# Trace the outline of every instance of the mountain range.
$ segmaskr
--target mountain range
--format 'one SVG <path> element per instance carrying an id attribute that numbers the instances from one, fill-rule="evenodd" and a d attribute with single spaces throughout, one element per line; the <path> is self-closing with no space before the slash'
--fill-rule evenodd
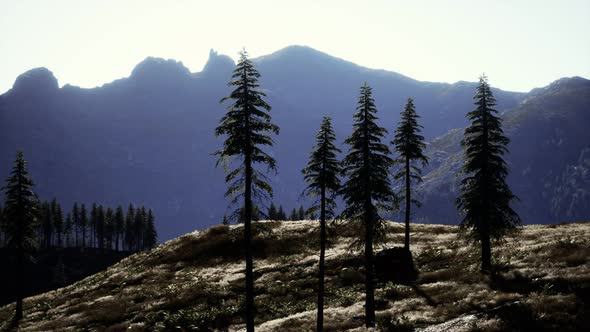
<path id="1" fill-rule="evenodd" d="M 223 170 L 215 167 L 215 159 L 211 154 L 221 146 L 222 138 L 214 137 L 214 129 L 226 109 L 218 101 L 229 94 L 228 82 L 235 65 L 232 59 L 211 50 L 208 61 L 201 72 L 192 73 L 179 61 L 149 57 L 136 66 L 128 77 L 91 89 L 67 85 L 60 87 L 52 72 L 45 68 L 33 69 L 19 76 L 11 89 L 0 97 L 0 177 L 7 177 L 17 149 L 23 150 L 39 195 L 43 199 L 55 197 L 66 207 L 76 202 L 96 202 L 106 205 L 128 202 L 152 208 L 156 216 L 161 239 L 168 239 L 198 228 L 220 223 L 227 208 Z M 300 194 L 304 187 L 301 170 L 306 164 L 321 118 L 325 115 L 331 116 L 340 143 L 350 132 L 359 88 L 365 81 L 373 87 L 380 124 L 388 129 L 391 136 L 407 98 L 413 96 L 423 126 L 431 162 L 424 172 L 425 181 L 421 189 L 424 205 L 415 214 L 416 219 L 424 222 L 457 224 L 460 220 L 454 208 L 458 170 L 461 163 L 460 137 L 467 122 L 465 114 L 472 109 L 476 82 L 439 83 L 418 81 L 394 72 L 366 68 L 304 46 L 291 46 L 269 55 L 253 59 L 261 75 L 260 82 L 268 97 L 274 122 L 282 129 L 269 153 L 277 159 L 278 174 L 270 176 L 275 193 L 274 202 L 288 210 L 306 202 Z M 560 79 L 547 87 L 523 93 L 493 89 L 500 111 L 505 119 L 507 132 L 512 140 L 509 158 L 511 170 L 510 182 L 521 199 L 516 208 L 525 223 L 547 223 L 590 218 L 589 194 L 590 142 L 586 128 L 589 123 L 590 81 L 575 77 Z"/>

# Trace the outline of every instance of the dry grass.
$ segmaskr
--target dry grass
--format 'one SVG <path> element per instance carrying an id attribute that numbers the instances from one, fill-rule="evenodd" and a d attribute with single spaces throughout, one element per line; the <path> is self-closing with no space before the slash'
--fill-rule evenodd
<path id="1" fill-rule="evenodd" d="M 588 291 L 590 283 L 590 223 L 580 223 L 555 226 L 526 226 L 517 234 L 494 247 L 494 265 L 497 272 L 492 277 L 479 274 L 479 249 L 466 244 L 456 227 L 439 225 L 412 225 L 412 242 L 415 264 L 421 275 L 414 285 L 400 285 L 390 282 L 377 284 L 376 296 L 379 301 L 377 316 L 380 331 L 399 331 L 429 327 L 435 331 L 437 324 L 444 323 L 459 331 L 498 331 L 524 328 L 573 330 L 588 323 Z M 244 285 L 241 238 L 242 226 L 215 226 L 208 230 L 191 233 L 166 243 L 153 250 L 131 256 L 106 270 L 70 286 L 25 300 L 25 317 L 20 328 L 27 330 L 164 331 L 178 329 L 224 330 L 237 331 L 243 329 Z M 309 331 L 315 327 L 315 312 L 318 244 L 317 222 L 265 222 L 257 224 L 255 241 L 255 277 L 257 313 L 256 322 L 259 331 Z M 349 249 L 358 231 L 355 225 L 340 223 L 329 228 L 332 242 L 327 253 L 325 331 L 363 331 L 364 295 L 362 260 Z M 400 246 L 403 236 L 403 225 L 390 222 L 384 247 Z M 0 308 L 0 321 L 10 320 L 14 304 Z"/>

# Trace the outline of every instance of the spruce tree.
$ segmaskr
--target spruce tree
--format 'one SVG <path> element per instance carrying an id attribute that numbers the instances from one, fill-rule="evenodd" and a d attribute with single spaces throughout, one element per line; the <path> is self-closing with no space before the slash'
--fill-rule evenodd
<path id="1" fill-rule="evenodd" d="M 76 247 L 80 246 L 80 238 L 79 240 L 81 230 L 80 219 L 80 210 L 77 202 L 74 202 L 71 215 L 72 217 L 72 221 L 74 229 L 75 237 L 75 245 Z"/>
<path id="2" fill-rule="evenodd" d="M 267 214 L 268 221 L 269 220 L 275 221 L 279 219 L 278 216 L 278 212 L 275 205 L 274 204 L 272 201 Z"/>
<path id="3" fill-rule="evenodd" d="M 384 230 L 384 219 L 379 215 L 379 210 L 391 210 L 393 202 L 397 201 L 389 179 L 389 168 L 393 162 L 390 156 L 390 151 L 387 145 L 380 143 L 388 131 L 375 123 L 377 110 L 372 95 L 372 89 L 366 84 L 361 88 L 356 112 L 354 116 L 353 133 L 344 142 L 350 146 L 348 153 L 343 161 L 343 170 L 348 179 L 344 184 L 341 193 L 345 202 L 345 209 L 342 214 L 343 217 L 352 221 L 361 222 L 363 226 L 363 231 L 359 240 L 364 242 L 366 303 L 365 308 L 365 325 L 370 328 L 375 326 L 374 275 L 374 263 L 373 246 L 374 240 L 382 237 Z"/>
<path id="4" fill-rule="evenodd" d="M 80 222 L 81 236 L 82 248 L 86 247 L 87 232 L 88 224 L 88 220 L 86 207 L 84 203 L 81 204 L 80 215 Z"/>
<path id="5" fill-rule="evenodd" d="M 251 229 L 252 214 L 257 200 L 264 199 L 272 195 L 272 189 L 263 173 L 255 168 L 256 163 L 265 166 L 269 170 L 276 170 L 274 158 L 262 150 L 263 146 L 273 146 L 273 141 L 269 134 L 279 134 L 279 127 L 273 124 L 269 112 L 272 108 L 262 98 L 266 96 L 261 90 L 258 83 L 260 75 L 248 57 L 246 51 L 241 51 L 239 60 L 228 85 L 235 88 L 228 97 L 223 98 L 220 102 L 231 101 L 215 132 L 216 136 L 226 136 L 222 149 L 214 153 L 219 157 L 218 164 L 224 164 L 225 168 L 229 168 L 228 159 L 232 158 L 239 161 L 239 166 L 228 172 L 225 179 L 229 186 L 225 196 L 232 197 L 232 204 L 243 198 L 244 216 L 244 240 L 246 264 L 246 327 L 248 332 L 254 331 L 254 304 L 253 263 L 251 241 L 252 236 Z M 240 216 L 240 209 L 234 211 L 234 216 Z"/>
<path id="6" fill-rule="evenodd" d="M 277 220 L 283 221 L 287 220 L 287 218 L 283 208 L 281 204 L 277 213 Z"/>
<path id="7" fill-rule="evenodd" d="M 65 246 L 67 247 L 71 247 L 72 237 L 73 223 L 72 218 L 70 213 L 69 212 L 66 216 L 66 220 L 64 226 L 64 233 L 66 245 Z"/>
<path id="8" fill-rule="evenodd" d="M 63 214 L 61 207 L 61 205 L 57 202 L 56 198 L 53 198 L 50 205 L 50 212 L 52 216 L 53 228 L 55 232 L 57 243 L 57 247 L 63 247 L 62 238 L 64 225 Z"/>
<path id="9" fill-rule="evenodd" d="M 294 221 L 298 220 L 298 216 L 297 211 L 295 208 L 293 208 L 290 214 L 289 219 L 290 221 Z"/>
<path id="10" fill-rule="evenodd" d="M 115 214 L 112 208 L 108 207 L 105 213 L 104 226 L 104 231 L 105 245 L 107 249 L 111 250 L 113 249 L 113 245 L 114 239 L 113 241 L 115 230 L 115 221 L 114 216 Z"/>
<path id="11" fill-rule="evenodd" d="M 104 230 L 105 232 L 105 211 L 103 206 L 99 205 L 97 210 L 97 214 L 95 222 L 96 242 L 97 248 L 102 249 L 100 250 L 104 249 L 104 245 L 105 235 Z"/>
<path id="12" fill-rule="evenodd" d="M 135 210 L 132 204 L 129 204 L 126 215 L 125 220 L 125 245 L 127 250 L 129 251 L 133 251 L 134 249 L 135 244 L 134 237 L 134 226 Z"/>
<path id="13" fill-rule="evenodd" d="M 311 154 L 306 168 L 303 169 L 304 180 L 308 184 L 305 191 L 309 195 L 316 199 L 313 205 L 310 207 L 309 211 L 320 211 L 320 246 L 318 299 L 317 304 L 318 308 L 317 315 L 317 331 L 323 331 L 324 287 L 325 265 L 325 254 L 327 237 L 326 232 L 326 220 L 333 217 L 335 205 L 335 195 L 340 188 L 340 181 L 338 176 L 341 172 L 337 154 L 341 152 L 334 144 L 335 139 L 335 134 L 329 117 L 324 117 L 321 124 L 320 129 L 316 137 L 316 143 Z M 293 209 L 292 215 L 296 214 L 295 209 Z"/>
<path id="14" fill-rule="evenodd" d="M 404 248 L 410 251 L 410 221 L 411 203 L 420 206 L 420 202 L 416 199 L 412 197 L 412 191 L 411 187 L 412 181 L 416 184 L 422 182 L 421 171 L 417 164 L 424 166 L 429 162 L 423 152 L 425 146 L 424 137 L 419 134 L 421 130 L 422 126 L 418 124 L 419 115 L 416 112 L 412 97 L 408 99 L 404 109 L 401 113 L 401 118 L 398 126 L 395 132 L 394 140 L 391 142 L 399 157 L 393 163 L 402 166 L 398 172 L 394 175 L 395 180 L 404 180 L 404 190 L 398 195 L 400 199 L 405 201 L 405 235 Z"/>
<path id="15" fill-rule="evenodd" d="M 229 222 L 226 214 L 224 214 L 222 221 L 222 225 L 229 225 Z"/>
<path id="16" fill-rule="evenodd" d="M 90 246 L 94 248 L 96 247 L 97 241 L 96 242 L 97 235 L 96 228 L 97 230 L 98 216 L 98 207 L 96 203 L 93 203 L 90 214 L 89 226 L 90 234 Z"/>
<path id="17" fill-rule="evenodd" d="M 298 211 L 298 220 L 305 220 L 306 218 L 305 214 L 305 210 L 301 204 Z"/>
<path id="18" fill-rule="evenodd" d="M 50 248 L 52 244 L 53 230 L 54 229 L 53 222 L 53 216 L 52 216 L 50 203 L 48 201 L 44 201 L 41 207 L 41 217 L 43 233 L 43 242 L 44 242 L 43 246 L 45 249 Z"/>
<path id="19" fill-rule="evenodd" d="M 508 171 L 506 163 L 502 157 L 508 150 L 509 139 L 504 135 L 502 128 L 502 121 L 493 107 L 497 104 L 485 75 L 480 77 L 475 98 L 476 109 L 466 115 L 471 122 L 470 126 L 465 129 L 464 138 L 461 143 L 464 148 L 465 158 L 462 171 L 465 175 L 460 184 L 461 195 L 457 200 L 457 206 L 463 217 L 460 225 L 462 230 L 470 236 L 473 241 L 481 243 L 481 270 L 485 273 L 489 272 L 491 267 L 491 240 L 500 239 L 508 232 L 514 229 L 520 222 L 520 218 L 509 204 L 518 199 L 512 192 L 505 181 Z"/>
<path id="20" fill-rule="evenodd" d="M 38 215 L 38 200 L 36 195 L 33 190 L 33 183 L 29 176 L 26 166 L 22 151 L 18 151 L 16 159 L 12 171 L 5 185 L 2 189 L 5 193 L 5 209 L 4 213 L 6 220 L 4 228 L 7 238 L 7 247 L 11 248 L 15 250 L 16 258 L 14 269 L 15 274 L 16 308 L 14 317 L 15 321 L 19 321 L 23 317 L 24 277 L 24 268 L 25 260 L 30 256 L 36 245 L 36 223 Z"/>
<path id="21" fill-rule="evenodd" d="M 146 219 L 146 224 L 144 232 L 144 249 L 150 249 L 154 248 L 157 244 L 157 233 L 155 223 L 155 219 L 153 213 L 151 209 L 149 209 Z"/>
<path id="22" fill-rule="evenodd" d="M 116 210 L 114 219 L 115 219 L 114 223 L 115 233 L 115 250 L 119 252 L 119 247 L 120 243 L 124 237 L 125 231 L 125 218 L 123 210 L 123 206 L 119 205 Z"/>

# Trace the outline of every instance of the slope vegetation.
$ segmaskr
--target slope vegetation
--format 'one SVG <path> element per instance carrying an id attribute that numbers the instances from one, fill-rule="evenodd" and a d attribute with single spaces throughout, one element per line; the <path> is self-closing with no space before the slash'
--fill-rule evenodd
<path id="1" fill-rule="evenodd" d="M 478 271 L 478 250 L 466 245 L 456 226 L 430 225 L 413 225 L 414 262 L 420 274 L 413 286 L 379 281 L 377 290 L 379 330 L 394 331 L 414 328 L 434 331 L 483 329 L 487 331 L 528 328 L 539 330 L 557 328 L 574 331 L 587 325 L 590 278 L 590 223 L 526 226 L 494 248 L 496 275 L 484 278 Z M 20 327 L 26 331 L 71 330 L 119 331 L 210 330 L 242 330 L 243 277 L 240 244 L 242 227 L 238 226 L 217 226 L 172 240 L 150 251 L 135 254 L 101 272 L 72 285 L 25 300 L 25 318 Z M 315 326 L 315 311 L 318 239 L 317 222 L 256 222 L 255 252 L 256 320 L 259 331 L 311 331 Z M 327 306 L 325 327 L 327 331 L 363 331 L 363 292 L 362 261 L 349 248 L 358 232 L 354 224 L 342 223 L 330 227 L 331 246 L 327 253 Z M 384 247 L 399 246 L 403 241 L 403 226 L 397 223 L 389 223 Z M 14 307 L 9 305 L 0 308 L 0 318 L 6 328 Z"/>

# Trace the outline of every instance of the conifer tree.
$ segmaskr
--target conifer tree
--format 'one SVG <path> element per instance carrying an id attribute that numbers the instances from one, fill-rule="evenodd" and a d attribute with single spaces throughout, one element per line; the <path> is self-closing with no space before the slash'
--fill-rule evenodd
<path id="1" fill-rule="evenodd" d="M 91 243 L 90 246 L 94 248 L 96 247 L 97 243 L 96 239 L 97 237 L 97 232 L 96 232 L 98 220 L 98 207 L 96 203 L 93 203 L 92 206 L 90 214 L 90 218 L 89 223 Z"/>
<path id="2" fill-rule="evenodd" d="M 220 102 L 232 101 L 215 132 L 216 136 L 226 136 L 222 149 L 214 153 L 219 157 L 218 164 L 224 164 L 228 169 L 228 159 L 233 158 L 240 161 L 239 166 L 226 174 L 226 181 L 229 185 L 226 196 L 232 197 L 232 204 L 243 198 L 244 216 L 244 239 L 246 266 L 246 327 L 248 332 L 254 331 L 254 304 L 253 263 L 251 243 L 252 234 L 251 229 L 252 214 L 257 200 L 264 199 L 272 195 L 272 189 L 263 173 L 255 168 L 256 163 L 265 166 L 270 170 L 275 170 L 276 161 L 261 148 L 265 146 L 273 146 L 273 141 L 269 134 L 279 134 L 279 127 L 273 124 L 269 112 L 272 108 L 262 98 L 266 96 L 261 90 L 258 83 L 260 75 L 248 57 L 246 51 L 241 51 L 239 60 L 228 85 L 235 88 L 228 97 L 223 98 Z M 237 218 L 240 214 L 240 208 L 233 213 Z"/>
<path id="3" fill-rule="evenodd" d="M 337 158 L 337 153 L 341 152 L 334 144 L 336 137 L 331 125 L 331 119 L 325 116 L 322 121 L 320 129 L 316 137 L 316 143 L 311 154 L 307 167 L 303 169 L 304 180 L 308 184 L 305 192 L 316 199 L 309 211 L 320 211 L 320 244 L 319 275 L 317 323 L 316 330 L 323 331 L 324 287 L 325 265 L 324 263 L 327 238 L 326 231 L 326 220 L 333 217 L 335 205 L 335 201 L 334 196 L 340 188 L 340 181 L 337 175 L 341 173 L 340 164 Z M 291 214 L 295 215 L 295 208 Z"/>
<path id="4" fill-rule="evenodd" d="M 16 254 L 15 273 L 16 306 L 14 320 L 19 321 L 23 317 L 24 278 L 24 265 L 26 260 L 34 249 L 36 245 L 36 225 L 38 214 L 38 199 L 33 190 L 33 183 L 29 176 L 24 158 L 23 153 L 19 151 L 10 175 L 2 189 L 5 193 L 5 209 L 4 213 L 6 220 L 4 227 L 7 238 L 7 246 L 14 249 Z"/>
<path id="5" fill-rule="evenodd" d="M 489 272 L 491 267 L 491 240 L 502 238 L 506 233 L 514 229 L 520 222 L 520 218 L 509 204 L 518 199 L 512 192 L 505 181 L 508 171 L 506 163 L 502 157 L 508 150 L 509 139 L 504 135 L 502 128 L 502 121 L 493 107 L 497 104 L 485 75 L 480 77 L 475 98 L 476 109 L 466 114 L 472 125 L 465 129 L 464 138 L 461 143 L 465 152 L 465 162 L 463 166 L 463 172 L 466 176 L 462 180 L 460 186 L 461 195 L 457 200 L 457 207 L 463 216 L 460 226 L 473 240 L 481 244 L 481 270 L 485 273 Z"/>
<path id="6" fill-rule="evenodd" d="M 416 184 L 422 182 L 421 171 L 416 164 L 419 163 L 424 166 L 429 162 L 423 152 L 425 146 L 424 137 L 419 134 L 422 126 L 418 124 L 419 115 L 416 112 L 412 97 L 408 99 L 404 109 L 401 113 L 401 118 L 398 126 L 395 132 L 394 140 L 391 142 L 399 157 L 393 163 L 402 166 L 398 172 L 394 175 L 395 180 L 404 180 L 404 188 L 398 196 L 405 201 L 405 235 L 404 248 L 410 251 L 410 219 L 411 203 L 420 206 L 420 202 L 416 199 L 412 197 L 412 191 L 411 187 L 412 181 Z"/>
<path id="7" fill-rule="evenodd" d="M 64 234 L 66 242 L 66 247 L 70 247 L 71 246 L 73 225 L 72 218 L 70 213 L 69 212 L 66 216 L 66 220 L 64 226 Z"/>
<path id="8" fill-rule="evenodd" d="M 223 225 L 229 225 L 229 222 L 226 214 L 224 214 L 222 222 Z"/>
<path id="9" fill-rule="evenodd" d="M 136 245 L 135 250 L 140 252 L 143 248 L 143 238 L 145 226 L 147 215 L 144 207 L 136 209 L 136 212 L 134 220 L 134 241 Z"/>
<path id="10" fill-rule="evenodd" d="M 374 240 L 382 237 L 384 230 L 384 219 L 379 215 L 379 210 L 391 210 L 393 202 L 397 201 L 389 180 L 389 168 L 393 162 L 390 156 L 390 151 L 387 145 L 380 143 L 388 131 L 377 125 L 376 109 L 371 88 L 366 84 L 361 88 L 356 112 L 354 116 L 353 133 L 344 142 L 350 146 L 348 153 L 343 161 L 343 170 L 348 179 L 344 184 L 341 193 L 346 205 L 345 209 L 342 214 L 343 217 L 352 221 L 361 222 L 364 227 L 360 240 L 364 242 L 366 303 L 365 308 L 365 326 L 370 327 L 375 327 L 374 274 L 374 263 L 373 246 Z"/>
<path id="11" fill-rule="evenodd" d="M 305 214 L 305 210 L 301 204 L 298 211 L 298 220 L 305 220 L 306 218 Z"/>
<path id="12" fill-rule="evenodd" d="M 125 245 L 127 250 L 129 251 L 133 251 L 134 249 L 135 244 L 134 237 L 134 228 L 135 210 L 132 204 L 129 204 L 126 215 L 125 220 Z"/>
<path id="13" fill-rule="evenodd" d="M 51 208 L 49 202 L 44 201 L 41 208 L 41 219 L 42 223 L 44 248 L 50 248 L 52 244 L 53 229 L 54 229 L 53 221 L 53 217 L 51 212 Z"/>
<path id="14" fill-rule="evenodd" d="M 114 227 L 115 227 L 114 212 L 112 208 L 108 207 L 105 213 L 104 222 L 104 231 L 105 245 L 107 249 L 111 250 L 113 249 Z"/>
<path id="15" fill-rule="evenodd" d="M 118 205 L 115 214 L 114 218 L 115 238 L 115 250 L 119 252 L 119 248 L 120 242 L 124 238 L 125 230 L 125 218 L 122 205 Z M 123 247 L 123 245 L 120 246 Z"/>
<path id="16" fill-rule="evenodd" d="M 82 248 L 85 248 L 86 246 L 88 220 L 86 207 L 84 203 L 81 204 L 80 215 L 80 222 L 81 236 Z"/>
<path id="17" fill-rule="evenodd" d="M 53 224 L 53 228 L 55 232 L 57 243 L 57 247 L 63 247 L 62 238 L 64 225 L 63 214 L 61 206 L 54 197 L 51 202 L 50 209 L 52 217 Z"/>
<path id="18" fill-rule="evenodd" d="M 277 213 L 277 220 L 283 221 L 287 220 L 287 218 L 282 206 L 281 204 Z"/>
<path id="19" fill-rule="evenodd" d="M 289 220 L 294 221 L 298 220 L 298 216 L 297 211 L 294 207 L 290 213 Z"/>
<path id="20" fill-rule="evenodd" d="M 155 223 L 155 219 L 153 213 L 151 209 L 149 209 L 147 214 L 146 221 L 146 225 L 144 233 L 144 249 L 150 249 L 154 248 L 157 244 L 157 233 Z"/>
<path id="21" fill-rule="evenodd" d="M 75 246 L 80 246 L 80 239 L 79 239 L 81 231 L 80 218 L 80 210 L 77 202 L 74 202 L 74 203 L 71 214 L 75 237 Z"/>
<path id="22" fill-rule="evenodd" d="M 96 242 L 97 248 L 102 249 L 104 249 L 104 245 L 105 235 L 104 230 L 105 232 L 105 211 L 103 206 L 99 205 L 97 210 L 97 214 L 95 222 Z"/>
<path id="23" fill-rule="evenodd" d="M 269 221 L 270 220 L 274 221 L 278 220 L 278 212 L 275 205 L 274 206 L 274 202 L 271 202 L 271 204 L 269 208 L 267 217 Z"/>

